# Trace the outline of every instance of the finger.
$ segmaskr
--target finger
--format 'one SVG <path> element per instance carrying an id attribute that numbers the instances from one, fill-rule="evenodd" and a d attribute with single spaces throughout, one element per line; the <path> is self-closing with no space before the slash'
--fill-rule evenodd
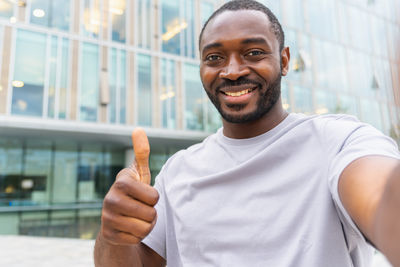
<path id="1" fill-rule="evenodd" d="M 112 229 L 117 232 L 124 232 L 132 235 L 140 239 L 144 238 L 150 233 L 154 226 L 154 224 L 152 221 L 151 223 L 143 221 L 139 219 L 124 216 L 120 215 L 115 215 L 117 216 L 112 216 L 108 221 L 108 226 Z"/>
<path id="2" fill-rule="evenodd" d="M 136 128 L 132 133 L 132 139 L 136 162 L 141 182 L 148 184 L 150 184 L 150 182 L 151 178 L 148 161 L 149 163 L 150 146 L 146 134 L 142 128 Z"/>

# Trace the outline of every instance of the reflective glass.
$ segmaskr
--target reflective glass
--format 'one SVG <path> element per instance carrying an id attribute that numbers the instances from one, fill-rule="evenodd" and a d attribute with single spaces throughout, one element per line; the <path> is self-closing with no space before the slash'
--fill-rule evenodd
<path id="1" fill-rule="evenodd" d="M 152 31 L 151 27 L 151 23 L 148 22 L 152 19 L 151 10 L 151 0 L 138 0 L 134 2 L 137 3 L 136 16 L 136 25 L 137 31 L 138 46 L 142 48 L 150 48 L 151 44 L 151 35 Z"/>
<path id="2" fill-rule="evenodd" d="M 337 45 L 333 43 L 314 39 L 314 59 L 313 61 L 316 74 L 316 81 L 319 87 L 324 88 L 331 88 L 342 91 L 347 91 L 348 87 L 346 72 L 346 62 L 344 54 L 344 49 L 341 45 Z"/>
<path id="3" fill-rule="evenodd" d="M 83 13 L 81 17 L 82 18 L 81 29 L 82 32 L 84 36 L 90 37 L 94 37 L 94 38 L 98 37 L 100 30 L 101 21 L 100 0 L 83 0 L 83 4 L 81 0 L 81 2 L 83 5 Z"/>
<path id="4" fill-rule="evenodd" d="M 388 44 L 386 36 L 387 36 L 384 20 L 381 19 L 371 15 L 369 18 L 371 22 L 371 38 L 373 43 L 374 53 L 381 56 L 386 57 L 388 57 Z"/>
<path id="5" fill-rule="evenodd" d="M 281 85 L 281 92 L 282 104 L 283 108 L 289 112 L 291 111 L 290 100 L 290 95 L 288 86 L 286 82 L 282 82 Z"/>
<path id="6" fill-rule="evenodd" d="M 303 9 L 302 0 L 282 0 L 282 4 L 283 6 L 282 11 L 283 23 L 287 26 L 294 28 L 302 29 L 304 28 Z"/>
<path id="7" fill-rule="evenodd" d="M 349 33 L 351 44 L 359 49 L 363 50 L 367 52 L 372 52 L 372 43 L 370 34 L 371 30 L 369 23 L 370 19 L 367 13 L 360 9 L 352 6 L 348 6 L 347 14 Z"/>
<path id="8" fill-rule="evenodd" d="M 118 74 L 117 65 L 117 52 L 116 48 L 111 48 L 110 51 L 109 56 L 110 54 L 109 63 L 109 91 L 110 101 L 108 106 L 109 116 L 109 121 L 112 123 L 116 123 L 117 119 L 117 113 L 116 115 L 117 107 L 117 72 Z"/>
<path id="9" fill-rule="evenodd" d="M 23 149 L 22 142 L 16 139 L 0 138 L 0 206 L 10 206 L 18 204 L 12 201 L 18 200 L 20 196 L 21 186 L 21 180 L 23 168 Z"/>
<path id="10" fill-rule="evenodd" d="M 6 0 L 0 0 L 0 17 L 7 18 L 7 19 L 13 16 L 13 11 L 14 5 L 12 1 Z"/>
<path id="11" fill-rule="evenodd" d="M 201 14 L 200 12 L 201 25 L 204 25 L 205 23 L 211 15 L 213 13 L 214 9 L 214 5 L 210 2 L 206 1 L 202 1 L 201 4 Z"/>
<path id="12" fill-rule="evenodd" d="M 50 40 L 51 41 L 50 48 L 49 69 L 49 75 L 48 96 L 48 107 L 47 116 L 50 117 L 54 117 L 55 115 L 55 105 L 56 89 L 57 61 L 57 46 L 58 38 L 54 36 L 52 36 Z"/>
<path id="13" fill-rule="evenodd" d="M 17 35 L 15 53 L 15 60 L 14 73 L 12 83 L 13 87 L 12 98 L 12 114 L 35 116 L 42 116 L 43 108 L 43 95 L 45 71 L 46 45 L 46 34 L 36 33 L 24 30 L 18 30 Z"/>
<path id="14" fill-rule="evenodd" d="M 382 131 L 384 130 L 382 126 L 382 121 L 381 117 L 380 106 L 378 102 L 373 100 L 362 98 L 361 101 L 361 109 L 362 121 L 369 123 L 378 129 Z"/>
<path id="15" fill-rule="evenodd" d="M 120 97 L 119 104 L 119 123 L 124 124 L 126 123 L 126 107 L 127 103 L 126 86 L 126 78 L 127 80 L 126 73 L 127 69 L 126 68 L 126 51 L 122 50 L 120 50 L 119 65 L 119 76 L 118 74 L 119 82 L 119 99 Z"/>
<path id="16" fill-rule="evenodd" d="M 115 41 L 124 43 L 126 39 L 126 0 L 113 0 L 109 2 L 110 4 L 110 12 L 112 24 L 112 40 Z"/>
<path id="17" fill-rule="evenodd" d="M 78 202 L 86 202 L 90 201 L 99 200 L 102 196 L 96 194 L 96 184 L 101 180 L 103 162 L 102 157 L 101 147 L 94 145 L 83 145 L 80 152 L 79 156 L 78 175 Z"/>
<path id="18" fill-rule="evenodd" d="M 65 119 L 67 115 L 68 92 L 68 88 L 69 68 L 69 40 L 65 38 L 62 39 L 61 58 L 61 62 L 58 64 L 61 64 L 61 73 L 59 93 L 59 103 L 58 118 L 63 119 Z"/>
<path id="19" fill-rule="evenodd" d="M 334 92 L 326 90 L 316 90 L 315 95 L 316 100 L 315 113 L 317 114 L 336 113 L 340 113 L 339 106 L 337 105 L 336 96 Z"/>
<path id="20" fill-rule="evenodd" d="M 366 54 L 359 52 L 356 50 L 350 50 L 349 48 L 347 55 L 348 59 L 348 63 L 347 65 L 349 73 L 349 78 L 351 87 L 354 91 L 356 93 L 360 96 L 367 96 L 374 97 L 375 95 L 374 87 L 376 86 L 374 80 L 374 76 L 372 68 L 371 61 L 370 57 Z"/>
<path id="21" fill-rule="evenodd" d="M 81 66 L 80 70 L 81 74 L 80 79 L 80 120 L 87 121 L 97 121 L 97 111 L 99 95 L 99 63 L 98 46 L 90 43 L 82 43 L 81 49 Z"/>
<path id="22" fill-rule="evenodd" d="M 309 24 L 309 28 L 312 33 L 321 37 L 332 40 L 337 40 L 338 35 L 337 30 L 337 22 L 335 14 L 336 11 L 335 6 L 335 1 L 327 0 L 307 0 L 305 5 L 307 8 L 307 20 Z"/>
<path id="23" fill-rule="evenodd" d="M 76 203 L 76 192 L 78 168 L 78 157 L 79 159 L 78 149 L 77 145 L 73 143 L 57 143 L 55 147 L 54 156 L 54 176 L 52 198 L 52 203 Z"/>
<path id="24" fill-rule="evenodd" d="M 204 104 L 206 100 L 207 102 L 207 97 L 204 92 L 200 79 L 199 74 L 199 66 L 190 64 L 185 64 L 184 67 L 185 104 L 185 124 L 187 129 L 192 130 L 204 130 Z"/>
<path id="25" fill-rule="evenodd" d="M 145 126 L 152 126 L 152 89 L 151 66 L 152 68 L 151 61 L 151 57 L 147 55 L 138 54 L 137 57 L 138 83 L 137 98 L 138 100 L 136 102 L 138 106 L 137 113 L 138 111 L 138 124 Z"/>
<path id="26" fill-rule="evenodd" d="M 297 112 L 309 114 L 313 111 L 312 96 L 311 89 L 307 87 L 298 86 L 294 86 L 294 90 L 295 110 L 293 111 Z"/>
<path id="27" fill-rule="evenodd" d="M 176 77 L 175 79 L 176 72 L 175 61 L 166 59 L 161 59 L 161 86 L 160 95 L 162 120 L 162 127 L 172 129 L 176 128 Z"/>
<path id="28" fill-rule="evenodd" d="M 57 1 L 49 0 L 31 0 L 30 21 L 31 23 L 48 27 L 52 28 L 56 28 L 61 30 L 68 31 L 70 22 L 70 0 Z"/>
<path id="29" fill-rule="evenodd" d="M 359 117 L 358 108 L 359 105 L 356 97 L 342 94 L 339 94 L 339 102 L 338 107 L 336 111 L 336 113 L 343 113 Z"/>
<path id="30" fill-rule="evenodd" d="M 222 125 L 221 117 L 219 113 L 215 107 L 209 99 L 207 102 L 207 118 L 206 131 L 209 132 L 216 132 Z"/>
<path id="31" fill-rule="evenodd" d="M 180 17 L 180 0 L 161 0 L 161 17 L 162 37 L 161 35 L 162 43 L 162 51 L 179 55 L 181 53 L 180 42 L 181 31 L 188 27 L 188 22 Z"/>
<path id="32" fill-rule="evenodd" d="M 194 0 L 186 0 L 182 3 L 184 3 L 183 7 L 184 13 L 184 17 L 183 21 L 188 25 L 183 29 L 182 33 L 183 43 L 183 47 L 182 47 L 184 54 L 184 56 L 194 58 L 196 54 L 195 53 L 195 38 L 194 34 L 195 30 L 194 25 L 195 27 L 194 18 Z"/>
<path id="33" fill-rule="evenodd" d="M 51 188 L 50 187 L 52 176 L 52 151 L 51 142 L 47 141 L 29 140 L 26 143 L 24 158 L 24 166 L 21 179 L 21 194 L 22 192 L 21 200 L 27 201 L 33 204 L 44 204 L 49 202 Z"/>

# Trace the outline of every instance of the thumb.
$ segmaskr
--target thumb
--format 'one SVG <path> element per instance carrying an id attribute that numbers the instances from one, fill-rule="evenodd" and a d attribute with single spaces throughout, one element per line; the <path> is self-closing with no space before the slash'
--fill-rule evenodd
<path id="1" fill-rule="evenodd" d="M 150 146 L 145 131 L 141 128 L 136 128 L 132 133 L 132 137 L 133 147 L 135 155 L 136 165 L 137 166 L 140 178 L 140 181 L 147 184 L 150 184 L 151 177 L 149 167 L 149 162 Z"/>

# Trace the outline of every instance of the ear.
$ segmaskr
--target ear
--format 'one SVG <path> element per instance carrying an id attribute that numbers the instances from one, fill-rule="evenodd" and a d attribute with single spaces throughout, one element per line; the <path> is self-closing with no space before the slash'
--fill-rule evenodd
<path id="1" fill-rule="evenodd" d="M 281 69 L 282 76 L 286 76 L 289 70 L 290 55 L 290 51 L 289 47 L 285 47 L 281 52 L 281 57 L 282 67 L 281 65 L 282 71 Z"/>

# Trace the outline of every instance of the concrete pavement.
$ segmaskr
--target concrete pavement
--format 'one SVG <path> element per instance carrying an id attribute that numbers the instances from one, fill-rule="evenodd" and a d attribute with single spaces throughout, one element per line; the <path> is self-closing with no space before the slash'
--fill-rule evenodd
<path id="1" fill-rule="evenodd" d="M 89 240 L 58 238 L 32 237 L 24 236 L 0 236 L 0 266 L 3 267 L 94 267 L 93 254 L 94 240 Z M 391 266 L 382 255 L 376 253 L 372 267 L 389 267 Z"/>

